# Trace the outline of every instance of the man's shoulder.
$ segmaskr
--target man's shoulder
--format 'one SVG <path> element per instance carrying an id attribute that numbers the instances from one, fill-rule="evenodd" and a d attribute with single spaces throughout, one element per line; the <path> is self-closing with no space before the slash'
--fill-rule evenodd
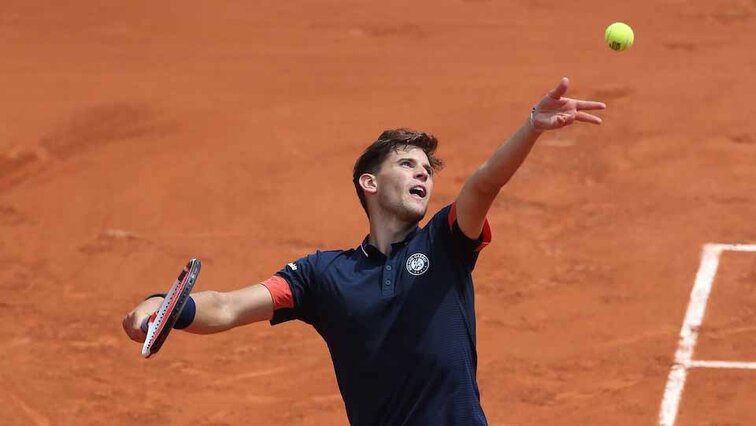
<path id="1" fill-rule="evenodd" d="M 351 258 L 355 252 L 354 247 L 349 249 L 319 250 L 308 256 L 317 266 L 318 270 L 324 270 L 326 269 L 335 263 Z"/>
<path id="2" fill-rule="evenodd" d="M 451 204 L 446 204 L 435 212 L 423 229 L 427 231 L 434 231 L 444 227 L 450 227 L 450 224 L 456 219 L 455 212 L 454 213 L 455 207 L 453 203 Z M 452 220 L 450 223 L 450 217 Z"/>
<path id="3" fill-rule="evenodd" d="M 317 250 L 316 253 L 317 256 L 324 260 L 330 260 L 338 258 L 344 256 L 349 256 L 355 252 L 354 247 L 349 249 L 344 249 L 322 250 Z"/>

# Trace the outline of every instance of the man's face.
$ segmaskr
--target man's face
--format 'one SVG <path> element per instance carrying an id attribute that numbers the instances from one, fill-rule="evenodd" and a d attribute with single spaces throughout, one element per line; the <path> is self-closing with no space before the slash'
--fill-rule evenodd
<path id="1" fill-rule="evenodd" d="M 392 213 L 402 220 L 409 222 L 418 222 L 425 216 L 433 187 L 433 172 L 426 154 L 422 149 L 410 146 L 405 149 L 392 151 L 382 164 L 380 169 L 376 175 L 377 189 L 377 197 L 379 208 Z"/>

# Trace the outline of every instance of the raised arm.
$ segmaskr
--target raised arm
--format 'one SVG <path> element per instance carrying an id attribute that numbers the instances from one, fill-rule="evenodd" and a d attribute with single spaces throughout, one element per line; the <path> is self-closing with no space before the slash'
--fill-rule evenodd
<path id="1" fill-rule="evenodd" d="M 606 105 L 600 102 L 578 100 L 564 97 L 569 84 L 568 78 L 562 78 L 559 84 L 544 97 L 535 107 L 531 115 L 515 133 L 503 144 L 467 180 L 456 200 L 457 219 L 461 230 L 470 238 L 477 238 L 481 233 L 486 215 L 502 187 L 507 183 L 526 158 L 535 142 L 543 131 L 558 129 L 569 125 L 576 121 L 597 124 L 601 124 L 601 119 L 584 111 L 605 109 Z"/>
<path id="2" fill-rule="evenodd" d="M 261 284 L 257 284 L 229 292 L 205 291 L 191 294 L 196 304 L 196 313 L 193 321 L 184 331 L 199 334 L 208 334 L 220 332 L 236 327 L 260 321 L 271 319 L 274 311 L 272 296 L 266 287 Z M 122 325 L 127 335 L 133 340 L 139 342 L 144 342 L 145 334 L 141 329 L 142 322 L 158 309 L 163 299 L 159 297 L 152 297 L 142 302 L 124 317 Z"/>

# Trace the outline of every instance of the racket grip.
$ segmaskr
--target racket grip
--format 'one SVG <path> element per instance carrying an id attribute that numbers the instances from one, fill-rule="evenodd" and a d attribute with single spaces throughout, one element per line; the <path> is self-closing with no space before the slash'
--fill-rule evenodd
<path id="1" fill-rule="evenodd" d="M 146 334 L 148 331 L 150 322 L 153 321 L 157 314 L 157 312 L 156 312 L 151 315 L 145 318 L 142 322 L 140 326 L 141 330 Z"/>

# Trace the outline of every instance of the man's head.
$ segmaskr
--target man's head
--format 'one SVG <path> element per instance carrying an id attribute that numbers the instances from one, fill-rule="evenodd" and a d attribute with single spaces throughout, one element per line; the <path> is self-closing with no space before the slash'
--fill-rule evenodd
<path id="1" fill-rule="evenodd" d="M 385 130 L 374 143 L 370 145 L 356 161 L 353 172 L 353 182 L 360 201 L 369 217 L 371 211 L 383 210 L 409 222 L 416 222 L 424 218 L 433 187 L 433 174 L 441 169 L 444 163 L 434 155 L 438 144 L 437 139 L 432 135 L 408 129 Z"/>

